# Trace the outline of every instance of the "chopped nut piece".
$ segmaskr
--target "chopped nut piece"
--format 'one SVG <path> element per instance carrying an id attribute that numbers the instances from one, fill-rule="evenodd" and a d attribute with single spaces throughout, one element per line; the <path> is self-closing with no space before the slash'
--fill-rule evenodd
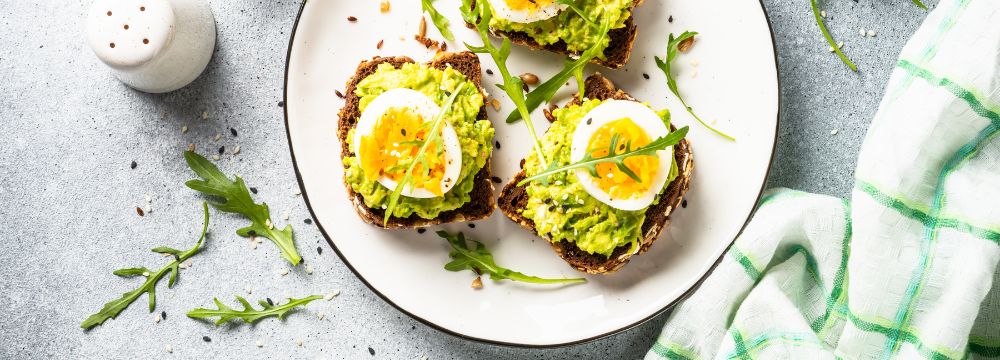
<path id="1" fill-rule="evenodd" d="M 418 38 L 425 38 L 426 36 L 427 27 L 426 18 L 421 16 L 421 20 L 418 31 Z"/>
<path id="2" fill-rule="evenodd" d="M 534 85 L 538 84 L 539 80 L 538 76 L 535 75 L 531 73 L 525 73 L 521 75 L 520 76 L 521 80 L 526 84 L 530 85 Z"/>
<path id="3" fill-rule="evenodd" d="M 481 279 L 481 277 L 478 277 L 472 282 L 471 287 L 474 289 L 481 289 L 483 286 Z"/>
<path id="4" fill-rule="evenodd" d="M 678 50 L 681 52 L 687 52 L 693 45 L 695 41 L 695 37 L 691 37 L 686 39 L 680 43 L 678 45 Z"/>

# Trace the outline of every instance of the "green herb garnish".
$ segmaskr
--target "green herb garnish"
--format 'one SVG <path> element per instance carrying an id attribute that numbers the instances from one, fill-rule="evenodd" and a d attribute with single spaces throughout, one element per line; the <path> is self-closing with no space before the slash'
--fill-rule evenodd
<path id="1" fill-rule="evenodd" d="M 822 17 L 818 8 L 816 0 L 810 0 L 813 13 L 817 24 L 825 38 L 831 47 L 845 64 L 854 71 L 857 72 L 858 70 L 855 64 L 844 55 L 840 48 L 829 33 L 822 19 Z M 919 0 L 914 0 L 914 1 L 922 6 Z"/>
<path id="2" fill-rule="evenodd" d="M 253 223 L 248 226 L 237 230 L 237 234 L 244 237 L 264 236 L 276 244 L 281 252 L 281 256 L 294 266 L 299 264 L 301 258 L 295 246 L 291 225 L 286 225 L 284 229 L 277 230 L 271 220 L 267 203 L 255 204 L 242 178 L 237 176 L 233 182 L 213 164 L 202 156 L 192 151 L 185 151 L 184 156 L 188 165 L 202 180 L 195 179 L 185 182 L 188 187 L 209 196 L 208 201 L 214 207 L 222 212 L 241 214 Z"/>
<path id="3" fill-rule="evenodd" d="M 236 296 L 237 301 L 242 304 L 243 310 L 236 310 L 229 307 L 220 302 L 217 298 L 213 299 L 217 309 L 198 308 L 187 312 L 187 317 L 198 319 L 209 319 L 215 317 L 219 318 L 213 322 L 216 326 L 229 321 L 239 319 L 246 323 L 253 324 L 264 318 L 275 316 L 282 320 L 286 317 L 290 310 L 294 309 L 300 306 L 304 306 L 312 301 L 323 298 L 321 295 L 314 295 L 305 298 L 299 299 L 290 298 L 288 303 L 276 306 L 264 300 L 258 302 L 264 308 L 260 310 L 255 309 L 247 300 L 240 296 Z"/>
<path id="4" fill-rule="evenodd" d="M 926 10 L 928 9 L 926 5 L 924 4 L 919 0 L 912 0 L 913 3 Z"/>
<path id="5" fill-rule="evenodd" d="M 501 48 L 496 48 L 491 41 L 489 35 L 489 23 L 493 16 L 491 8 L 487 0 L 462 0 L 461 12 L 464 20 L 468 23 L 473 25 L 478 32 L 483 43 L 483 46 L 474 46 L 467 43 L 464 45 L 471 51 L 478 54 L 489 54 L 495 62 L 503 80 L 503 84 L 497 84 L 508 96 L 515 105 L 522 119 L 530 119 L 530 111 L 527 106 L 523 87 L 523 82 L 519 77 L 511 76 L 506 63 L 510 55 L 511 45 L 510 39 L 504 37 Z M 543 163 L 548 163 L 532 121 L 525 121 L 528 131 L 534 142 L 536 154 Z"/>
<path id="6" fill-rule="evenodd" d="M 144 293 L 148 293 L 149 305 L 149 312 L 155 311 L 155 293 L 158 282 L 169 273 L 168 288 L 172 288 L 178 278 L 180 264 L 198 253 L 206 235 L 209 223 L 208 205 L 203 203 L 204 216 L 202 232 L 199 239 L 193 248 L 183 251 L 167 247 L 159 247 L 152 249 L 153 252 L 172 255 L 174 260 L 166 265 L 158 271 L 154 272 L 144 267 L 126 268 L 113 271 L 116 276 L 124 277 L 145 276 L 146 280 L 139 288 L 123 294 L 121 298 L 109 302 L 97 313 L 92 315 L 81 323 L 81 328 L 89 329 L 102 324 L 107 320 L 116 318 L 119 314 Z"/>
<path id="7" fill-rule="evenodd" d="M 582 101 L 585 95 L 585 90 L 583 76 L 584 69 L 589 62 L 598 56 L 602 55 L 608 44 L 609 39 L 603 39 L 583 53 L 578 59 L 574 60 L 567 59 L 563 69 L 552 77 L 528 93 L 525 101 L 528 112 L 534 111 L 539 106 L 543 103 L 550 102 L 552 98 L 564 84 L 572 78 L 576 77 L 578 85 L 578 97 Z M 524 118 L 517 110 L 510 113 L 506 120 L 507 123 L 512 123 Z M 611 22 L 606 19 L 601 26 L 605 34 L 610 28 Z"/>
<path id="8" fill-rule="evenodd" d="M 655 156 L 657 151 L 663 150 L 678 143 L 687 135 L 689 128 L 686 126 L 665 136 L 658 138 L 646 145 L 632 150 L 631 142 L 626 143 L 622 152 L 618 153 L 618 148 L 623 146 L 619 143 L 619 135 L 614 133 L 607 155 L 594 158 L 590 149 L 582 160 L 563 166 L 555 167 L 553 162 L 547 170 L 527 178 L 518 183 L 518 187 L 530 182 L 540 180 L 545 181 L 551 175 L 575 169 L 586 169 L 593 177 L 598 177 L 596 166 L 602 163 L 613 163 L 624 173 L 636 181 L 641 181 L 624 163 L 625 159 L 636 156 Z"/>
<path id="9" fill-rule="evenodd" d="M 412 177 L 415 167 L 419 164 L 423 164 L 423 170 L 425 173 L 429 171 L 429 167 L 425 158 L 425 154 L 430 145 L 439 142 L 441 127 L 445 120 L 445 116 L 451 109 L 455 101 L 461 92 L 465 90 L 466 83 L 462 82 L 449 97 L 443 105 L 440 112 L 431 124 L 427 138 L 421 141 L 420 148 L 407 167 L 404 175 L 390 195 L 383 219 L 383 228 L 387 225 L 389 219 L 395 210 L 404 187 L 408 186 L 412 186 Z M 443 146 L 437 146 L 438 151 L 443 151 Z"/>
<path id="10" fill-rule="evenodd" d="M 433 0 L 421 0 L 423 11 L 428 13 L 432 20 L 432 22 L 438 29 L 441 33 L 443 37 L 449 41 L 454 41 L 455 39 L 453 34 L 449 28 L 450 23 L 448 19 L 437 11 L 437 10 L 433 5 Z"/>
<path id="11" fill-rule="evenodd" d="M 444 266 L 445 270 L 456 272 L 470 270 L 478 274 L 488 274 L 492 280 L 508 280 L 531 283 L 544 284 L 577 283 L 583 283 L 587 280 L 583 278 L 570 278 L 548 279 L 528 275 L 498 266 L 495 262 L 492 255 L 481 242 L 471 239 L 467 239 L 475 244 L 475 248 L 470 248 L 463 233 L 459 232 L 456 236 L 443 231 L 438 231 L 437 235 L 449 241 L 452 249 L 449 255 L 453 260 Z"/>
<path id="12" fill-rule="evenodd" d="M 580 7 L 578 3 L 581 0 L 556 0 L 556 3 L 566 5 L 579 16 L 584 20 L 591 24 L 596 24 L 594 21 L 587 17 L 583 10 Z M 913 1 L 919 1 L 915 0 Z"/>
<path id="13" fill-rule="evenodd" d="M 680 94 L 678 88 L 677 83 L 671 72 L 671 62 L 676 58 L 678 51 L 678 45 L 686 40 L 694 37 L 698 33 L 686 31 L 676 38 L 671 32 L 668 38 L 667 52 L 664 59 L 655 56 L 655 61 L 657 65 L 667 77 L 668 87 L 673 94 L 677 97 L 684 107 L 687 112 L 706 128 L 727 139 L 735 141 L 735 138 L 720 131 L 709 125 L 696 115 Z"/>

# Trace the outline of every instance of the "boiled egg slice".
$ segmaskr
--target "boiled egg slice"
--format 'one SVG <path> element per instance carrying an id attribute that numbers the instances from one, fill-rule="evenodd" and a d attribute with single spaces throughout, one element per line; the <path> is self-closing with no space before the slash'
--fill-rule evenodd
<path id="1" fill-rule="evenodd" d="M 429 136 L 434 121 L 442 109 L 431 98 L 418 91 L 400 88 L 386 91 L 371 101 L 362 113 L 356 128 L 353 141 L 355 153 L 367 178 L 374 179 L 391 191 L 395 190 L 418 153 L 423 143 Z M 404 196 L 415 198 L 433 198 L 442 196 L 454 187 L 461 170 L 462 158 L 460 142 L 453 127 L 446 119 L 440 128 L 439 140 L 429 144 L 422 161 L 418 162 L 412 174 L 412 182 L 400 192 Z"/>
<path id="2" fill-rule="evenodd" d="M 659 115 L 646 105 L 634 101 L 616 100 L 609 100 L 591 110 L 577 127 L 573 135 L 571 147 L 571 162 L 581 161 L 589 151 L 593 157 L 602 157 L 607 155 L 613 137 L 618 136 L 615 154 L 625 152 L 626 144 L 630 143 L 633 150 L 646 145 L 658 138 L 668 135 L 669 130 Z M 621 170 L 613 163 L 601 163 L 597 165 L 597 176 L 592 175 L 587 169 L 576 169 L 575 175 L 587 193 L 598 200 L 617 209 L 632 211 L 642 210 L 651 205 L 666 183 L 672 163 L 673 147 L 658 151 L 656 156 L 641 155 L 625 158 L 624 165 L 642 181 L 637 181 Z"/>
<path id="3" fill-rule="evenodd" d="M 554 17 L 569 6 L 560 4 L 553 0 L 492 0 L 491 4 L 497 17 L 516 23 L 530 23 L 548 19 Z"/>

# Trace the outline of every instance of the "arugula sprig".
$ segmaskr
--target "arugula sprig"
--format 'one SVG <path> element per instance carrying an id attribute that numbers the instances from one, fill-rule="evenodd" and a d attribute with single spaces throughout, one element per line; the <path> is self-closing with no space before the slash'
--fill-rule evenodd
<path id="1" fill-rule="evenodd" d="M 156 286 L 161 279 L 169 274 L 168 288 L 172 288 L 178 277 L 180 264 L 198 253 L 205 239 L 209 223 L 208 205 L 203 202 L 204 219 L 200 237 L 195 245 L 190 249 L 183 251 L 167 247 L 154 247 L 153 252 L 172 255 L 174 260 L 156 272 L 144 267 L 126 268 L 113 271 L 116 276 L 124 277 L 145 276 L 146 280 L 140 287 L 132 291 L 124 293 L 121 298 L 107 302 L 100 311 L 90 316 L 81 323 L 81 328 L 89 329 L 102 324 L 107 320 L 116 318 L 119 314 L 143 294 L 148 293 L 149 312 L 155 311 L 155 296 Z"/>
<path id="2" fill-rule="evenodd" d="M 624 173 L 637 182 L 641 181 L 635 173 L 625 165 L 624 161 L 628 158 L 636 156 L 655 156 L 657 151 L 663 150 L 680 142 L 688 133 L 690 127 L 686 126 L 678 130 L 656 139 L 644 146 L 632 149 L 631 142 L 626 143 L 624 151 L 617 153 L 619 146 L 619 134 L 613 134 L 607 156 L 593 157 L 593 150 L 588 150 L 586 155 L 579 161 L 563 166 L 555 167 L 554 163 L 546 170 L 521 181 L 517 186 L 522 186 L 533 181 L 545 181 L 549 176 L 574 169 L 586 169 L 593 177 L 598 177 L 596 166 L 602 163 L 611 163 L 615 165 Z"/>
<path id="3" fill-rule="evenodd" d="M 568 6 L 569 8 L 584 20 L 591 24 L 596 24 L 592 19 L 588 18 L 582 9 L 578 4 L 580 0 L 556 0 L 556 3 Z M 919 1 L 915 0 L 913 1 Z"/>
<path id="4" fill-rule="evenodd" d="M 466 83 L 462 82 L 449 97 L 441 108 L 434 121 L 430 123 L 429 134 L 424 140 L 419 141 L 420 147 L 407 166 L 404 175 L 390 195 L 383 219 L 383 228 L 387 225 L 389 219 L 393 214 L 399 202 L 400 197 L 404 188 L 408 186 L 412 186 L 413 176 L 413 172 L 418 164 L 423 164 L 422 170 L 426 173 L 430 170 L 425 155 L 431 145 L 436 144 L 440 141 L 440 136 L 441 128 L 445 120 L 445 116 L 451 109 L 458 96 L 466 89 Z M 443 146 L 437 146 L 436 149 L 443 152 Z"/>
<path id="5" fill-rule="evenodd" d="M 856 66 L 841 50 L 828 31 L 822 19 L 821 13 L 818 8 L 816 0 L 810 0 L 812 9 L 816 22 L 822 33 L 832 49 L 833 49 L 842 61 L 852 70 L 856 72 L 858 71 Z M 912 0 L 917 4 L 926 9 L 918 0 Z"/>
<path id="6" fill-rule="evenodd" d="M 534 111 L 543 103 L 548 103 L 563 85 L 572 78 L 576 77 L 578 85 L 578 95 L 581 102 L 585 95 L 585 90 L 583 78 L 583 73 L 587 64 L 594 59 L 603 54 L 609 43 L 609 39 L 603 38 L 590 48 L 584 51 L 578 59 L 572 60 L 567 59 L 562 70 L 527 94 L 525 102 L 528 112 Z M 506 119 L 506 123 L 513 123 L 523 118 L 518 110 L 510 113 Z M 606 33 L 610 30 L 611 22 L 606 18 L 601 25 L 602 33 Z"/>
<path id="7" fill-rule="evenodd" d="M 438 29 L 441 33 L 443 37 L 449 41 L 454 41 L 455 39 L 453 34 L 449 28 L 450 23 L 448 19 L 439 12 L 433 5 L 434 0 L 421 0 L 423 11 L 428 13 L 432 20 L 432 22 Z"/>
<path id="8" fill-rule="evenodd" d="M 693 110 L 686 102 L 680 94 L 676 81 L 671 72 L 671 63 L 676 57 L 679 51 L 678 46 L 682 43 L 698 34 L 697 32 L 686 31 L 679 36 L 675 38 L 672 32 L 668 38 L 667 52 L 664 59 L 655 56 L 655 62 L 665 75 L 667 79 L 669 89 L 678 99 L 682 104 L 687 112 L 706 128 L 723 137 L 732 141 L 737 139 L 716 129 L 705 122 L 693 112 Z"/>
<path id="9" fill-rule="evenodd" d="M 184 156 L 189 167 L 204 180 L 194 179 L 186 182 L 186 186 L 208 196 L 208 202 L 218 210 L 228 213 L 234 213 L 242 215 L 251 221 L 250 225 L 237 230 L 237 234 L 243 237 L 263 236 L 271 240 L 281 250 L 281 256 L 294 266 L 300 264 L 301 258 L 296 249 L 291 225 L 286 225 L 284 229 L 278 230 L 271 221 L 268 204 L 264 203 L 258 204 L 254 202 L 247 187 L 240 176 L 235 177 L 235 181 L 231 180 L 212 163 L 202 156 L 192 151 L 185 151 Z"/>
<path id="10" fill-rule="evenodd" d="M 510 55 L 511 45 L 510 39 L 504 38 L 501 47 L 497 48 L 490 40 L 489 31 L 489 23 L 493 16 L 491 7 L 487 0 L 462 0 L 461 12 L 464 19 L 468 24 L 472 24 L 479 34 L 483 44 L 482 46 L 475 46 L 465 43 L 466 47 L 471 51 L 478 54 L 489 54 L 497 65 L 504 84 L 497 84 L 508 96 L 515 105 L 521 117 L 530 120 L 524 122 L 533 141 L 536 154 L 543 164 L 548 162 L 530 117 L 530 112 L 527 105 L 523 88 L 524 84 L 520 77 L 512 76 L 507 66 L 507 61 Z"/>
<path id="11" fill-rule="evenodd" d="M 456 272 L 470 270 L 478 274 L 488 274 L 492 280 L 509 280 L 529 283 L 546 284 L 581 283 L 587 282 L 585 278 L 566 278 L 548 279 L 528 275 L 498 266 L 485 245 L 478 241 L 465 238 L 464 234 L 460 232 L 456 235 L 443 231 L 438 231 L 437 235 L 447 240 L 452 248 L 449 255 L 453 260 L 444 266 L 445 270 Z M 475 244 L 474 248 L 469 247 L 467 240 Z"/>
<path id="12" fill-rule="evenodd" d="M 300 299 L 290 298 L 287 304 L 275 305 L 263 300 L 258 303 L 263 307 L 259 311 L 251 305 L 246 299 L 240 296 L 236 296 L 237 301 L 242 304 L 244 310 L 238 310 L 228 307 L 216 298 L 213 299 L 217 309 L 197 308 L 188 312 L 186 316 L 196 319 L 209 319 L 215 317 L 219 318 L 213 322 L 217 326 L 230 321 L 241 320 L 246 323 L 253 324 L 262 319 L 268 317 L 278 317 L 281 321 L 287 316 L 290 311 L 300 306 L 304 306 L 312 301 L 323 298 L 321 295 L 314 295 Z"/>

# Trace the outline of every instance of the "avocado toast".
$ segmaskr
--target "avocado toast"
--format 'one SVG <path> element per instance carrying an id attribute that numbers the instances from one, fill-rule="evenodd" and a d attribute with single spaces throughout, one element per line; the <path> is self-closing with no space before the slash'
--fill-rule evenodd
<path id="1" fill-rule="evenodd" d="M 417 64 L 408 57 L 377 57 L 361 63 L 347 85 L 345 105 L 339 113 L 338 136 L 341 142 L 341 156 L 345 170 L 345 184 L 354 208 L 364 222 L 386 228 L 413 228 L 453 222 L 472 221 L 487 218 L 495 208 L 490 169 L 494 129 L 487 119 L 483 90 L 481 86 L 481 70 L 478 58 L 470 52 L 440 53 L 428 64 Z M 383 185 L 381 179 L 375 181 L 360 159 L 355 131 L 368 106 L 373 106 L 381 96 L 397 88 L 410 88 L 422 91 L 440 105 L 442 99 L 452 94 L 442 88 L 451 88 L 461 83 L 474 85 L 462 92 L 473 95 L 457 96 L 451 121 L 445 121 L 458 135 L 461 151 L 461 174 L 454 179 L 443 179 L 451 188 L 438 196 L 423 198 L 401 196 L 392 216 L 386 219 L 386 208 L 392 191 Z M 406 129 L 401 129 L 402 134 L 407 136 Z M 411 128 L 411 138 L 416 130 Z"/>
<path id="2" fill-rule="evenodd" d="M 553 232 L 545 231 L 540 232 L 537 225 L 530 215 L 537 215 L 543 205 L 551 202 L 550 209 L 558 214 L 540 218 L 546 219 L 567 214 L 565 205 L 556 205 L 557 201 L 539 203 L 539 199 L 534 199 L 535 206 L 529 206 L 533 201 L 529 187 L 532 183 L 518 185 L 531 174 L 526 172 L 527 165 L 522 161 L 522 170 L 504 188 L 498 201 L 499 207 L 505 215 L 527 229 L 549 241 L 557 254 L 577 270 L 593 274 L 602 274 L 616 271 L 626 264 L 633 255 L 647 251 L 669 223 L 669 216 L 680 203 L 689 186 L 693 170 L 693 156 L 690 142 L 683 139 L 673 147 L 673 159 L 677 169 L 676 177 L 659 191 L 655 201 L 643 210 L 635 212 L 625 212 L 598 204 L 585 194 L 577 197 L 581 208 L 591 209 L 595 212 L 610 212 L 612 216 L 619 216 L 609 227 L 607 223 L 588 224 L 584 234 L 573 236 L 590 237 L 601 236 L 608 232 L 630 231 L 637 238 L 621 244 L 595 243 L 584 244 L 592 251 L 581 249 L 577 242 L 566 240 L 553 241 Z M 556 110 L 555 114 L 564 115 L 579 110 L 589 102 L 616 100 L 637 101 L 599 73 L 589 77 L 585 83 L 585 93 L 589 99 L 582 102 L 576 97 L 562 109 Z M 578 222 L 587 221 L 587 214 L 583 214 L 582 218 L 565 220 Z M 569 209 L 570 213 L 575 206 L 571 197 Z M 562 200 L 567 200 L 568 194 L 562 194 Z M 562 121 L 552 116 L 549 121 Z M 579 116 L 574 121 L 584 121 Z M 553 128 L 562 124 L 553 123 Z"/>
<path id="3" fill-rule="evenodd" d="M 499 12 L 490 22 L 491 33 L 496 36 L 509 39 L 514 43 L 537 50 L 544 50 L 573 57 L 577 57 L 596 44 L 605 47 L 601 55 L 590 61 L 612 69 L 622 68 L 629 60 L 638 29 L 634 21 L 633 12 L 645 0 L 582 0 L 576 2 L 579 12 L 565 8 L 553 17 L 541 19 L 531 16 L 509 16 L 505 18 L 503 12 Z M 535 7 L 533 13 L 542 13 L 544 9 L 538 9 L 543 3 L 547 7 L 558 5 L 556 0 L 486 0 L 496 8 L 512 8 L 507 11 L 516 14 L 519 8 Z M 610 28 L 607 32 L 602 31 L 601 25 L 604 20 L 609 22 Z M 512 5 L 507 3 L 525 3 L 530 5 Z"/>

